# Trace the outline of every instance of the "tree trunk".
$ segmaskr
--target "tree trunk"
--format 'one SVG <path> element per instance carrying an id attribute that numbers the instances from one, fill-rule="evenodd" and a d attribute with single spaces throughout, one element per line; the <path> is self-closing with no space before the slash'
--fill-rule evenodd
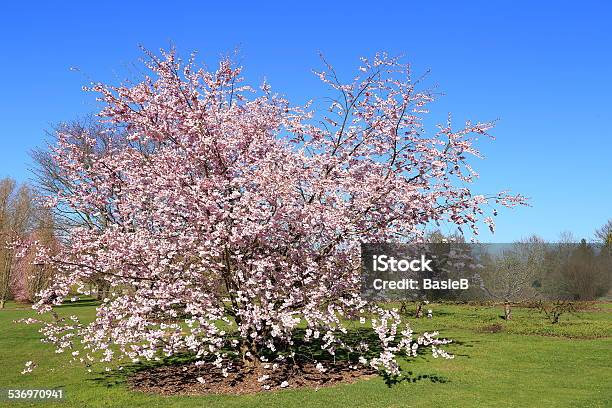
<path id="1" fill-rule="evenodd" d="M 110 285 L 105 281 L 100 281 L 97 283 L 96 298 L 97 300 L 101 301 L 109 296 L 110 290 Z"/>
<path id="2" fill-rule="evenodd" d="M 401 304 L 399 312 L 402 315 L 407 314 L 408 310 L 407 309 L 407 302 L 405 301 L 401 301 Z"/>
<path id="3" fill-rule="evenodd" d="M 0 301 L 0 309 L 4 309 L 5 305 L 5 301 L 6 300 L 2 299 Z"/>
<path id="4" fill-rule="evenodd" d="M 255 349 L 252 343 L 248 341 L 241 343 L 240 347 L 241 351 L 242 359 L 244 366 L 248 370 L 258 369 L 258 362 Z"/>
<path id="5" fill-rule="evenodd" d="M 416 307 L 415 316 L 417 318 L 421 318 L 423 317 L 422 304 L 421 302 L 418 302 Z"/>
<path id="6" fill-rule="evenodd" d="M 510 303 L 505 303 L 504 306 L 504 319 L 507 320 L 511 320 L 512 318 L 511 308 Z"/>

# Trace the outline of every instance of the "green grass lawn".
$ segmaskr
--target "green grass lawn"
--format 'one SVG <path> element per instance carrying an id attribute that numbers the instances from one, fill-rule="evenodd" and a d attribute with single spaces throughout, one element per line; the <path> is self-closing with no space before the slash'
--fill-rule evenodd
<path id="1" fill-rule="evenodd" d="M 431 305 L 435 318 L 412 320 L 415 331 L 439 329 L 442 336 L 454 339 L 456 343 L 447 348 L 457 356 L 452 360 L 433 359 L 429 354 L 403 363 L 407 379 L 389 388 L 380 377 L 352 384 L 314 390 L 291 390 L 239 396 L 163 397 L 130 391 L 120 377 L 109 377 L 102 371 L 87 373 L 82 366 L 68 364 L 68 356 L 55 354 L 51 345 L 42 344 L 35 325 L 14 324 L 13 320 L 34 315 L 27 306 L 8 303 L 6 310 L 0 311 L 0 388 L 63 388 L 67 399 L 53 404 L 63 407 L 249 407 L 263 406 L 284 407 L 345 407 L 349 406 L 386 407 L 612 407 L 612 303 L 597 303 L 574 315 L 563 315 L 558 325 L 550 325 L 534 309 L 515 309 L 513 322 L 501 321 L 499 308 L 481 306 Z M 75 314 L 83 318 L 94 317 L 94 305 L 86 301 L 62 307 L 62 314 Z M 24 362 L 34 360 L 39 366 L 30 375 L 20 375 Z M 29 404 L 0 401 L 1 407 L 42 406 L 39 402 Z M 500 324 L 499 332 L 491 333 L 486 330 L 493 324 Z"/>

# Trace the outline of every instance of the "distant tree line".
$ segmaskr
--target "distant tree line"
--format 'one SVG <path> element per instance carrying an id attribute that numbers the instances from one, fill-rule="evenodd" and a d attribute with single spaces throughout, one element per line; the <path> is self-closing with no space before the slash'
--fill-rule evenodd
<path id="1" fill-rule="evenodd" d="M 446 236 L 439 231 L 435 231 L 427 235 L 427 241 L 431 243 L 447 243 L 452 250 L 454 259 L 468 260 L 455 268 L 449 267 L 441 273 L 441 278 L 452 278 L 465 277 L 473 274 L 473 283 L 468 291 L 459 290 L 437 291 L 429 293 L 422 292 L 422 299 L 437 300 L 442 299 L 495 301 L 504 305 L 504 317 L 509 320 L 512 316 L 512 303 L 559 301 L 588 301 L 607 296 L 612 288 L 612 219 L 605 225 L 594 232 L 595 239 L 588 243 L 584 238 L 578 242 L 570 233 L 562 233 L 558 242 L 550 243 L 535 235 L 511 244 L 472 245 L 456 234 Z M 444 261 L 444 256 L 435 255 Z"/>
<path id="2" fill-rule="evenodd" d="M 483 269 L 480 273 L 485 293 L 492 298 L 503 302 L 505 306 L 504 314 L 506 319 L 511 319 L 510 305 L 514 302 L 563 300 L 570 301 L 591 301 L 607 295 L 612 287 L 612 242 L 588 242 L 583 239 L 578 243 L 565 237 L 561 242 L 552 244 L 535 237 L 514 244 L 497 257 L 484 258 Z"/>
<path id="3" fill-rule="evenodd" d="M 46 288 L 53 276 L 53 271 L 47 266 L 38 265 L 35 260 L 37 250 L 56 251 L 59 245 L 56 235 L 54 217 L 51 211 L 38 203 L 34 190 L 29 184 L 19 184 L 11 178 L 0 179 L 0 243 L 0 304 L 0 310 L 8 299 L 15 299 L 21 301 L 35 301 L 37 293 Z"/>

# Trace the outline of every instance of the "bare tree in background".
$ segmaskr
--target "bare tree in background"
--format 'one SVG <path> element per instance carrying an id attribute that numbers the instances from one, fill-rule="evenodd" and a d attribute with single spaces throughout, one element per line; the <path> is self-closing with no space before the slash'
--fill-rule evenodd
<path id="1" fill-rule="evenodd" d="M 612 218 L 600 228 L 595 231 L 595 236 L 598 241 L 607 246 L 612 247 Z"/>
<path id="2" fill-rule="evenodd" d="M 72 192 L 76 187 L 75 181 L 62 176 L 56 163 L 53 159 L 53 152 L 50 146 L 55 145 L 60 137 L 66 137 L 75 148 L 79 149 L 83 154 L 83 167 L 86 168 L 98 158 L 110 150 L 114 144 L 116 139 L 111 131 L 98 123 L 87 119 L 80 121 L 60 124 L 47 133 L 49 139 L 46 146 L 33 149 L 31 155 L 35 164 L 33 170 L 35 185 L 43 196 L 59 194 L 63 196 Z M 79 211 L 60 204 L 53 208 L 58 224 L 56 227 L 61 231 L 74 226 L 86 226 L 92 228 L 103 228 L 105 224 L 105 218 L 109 213 L 108 209 L 102 208 L 97 209 L 95 217 L 92 212 Z"/>
<path id="3" fill-rule="evenodd" d="M 507 321 L 512 319 L 511 303 L 530 300 L 538 296 L 537 282 L 543 271 L 544 258 L 546 250 L 544 241 L 535 235 L 514 244 L 502 253 L 491 258 L 489 263 L 481 273 L 482 287 L 489 296 L 502 302 L 504 306 L 504 317 Z"/>
<path id="4" fill-rule="evenodd" d="M 55 217 L 50 209 L 38 206 L 33 217 L 32 226 L 32 231 L 28 233 L 26 238 L 24 238 L 24 248 L 20 257 L 16 261 L 13 274 L 13 281 L 11 288 L 15 300 L 25 302 L 34 302 L 38 300 L 38 294 L 49 286 L 53 278 L 57 271 L 49 265 L 42 264 L 36 261 L 37 252 L 43 248 L 47 253 L 52 254 L 56 253 L 60 247 L 59 241 L 56 235 L 55 226 Z"/>
<path id="5" fill-rule="evenodd" d="M 48 141 L 47 146 L 34 149 L 31 154 L 35 164 L 33 171 L 37 190 L 44 196 L 70 196 L 77 187 L 74 180 L 66 178 L 61 174 L 53 157 L 54 153 L 50 146 L 57 145 L 57 141 L 61 137 L 67 138 L 73 146 L 81 151 L 83 160 L 81 167 L 86 168 L 98 158 L 111 152 L 120 142 L 116 135 L 120 130 L 109 128 L 89 118 L 82 120 L 60 124 L 48 132 Z M 102 230 L 107 226 L 112 213 L 110 208 L 99 207 L 93 211 L 76 210 L 60 203 L 52 208 L 55 223 L 54 227 L 60 237 L 64 236 L 65 231 L 76 226 Z M 94 279 L 91 283 L 95 286 L 98 299 L 106 297 L 110 288 L 104 279 Z M 142 150 L 155 148 L 151 146 L 135 145 L 134 148 Z M 95 190 L 95 184 L 91 183 L 91 188 Z"/>
<path id="6" fill-rule="evenodd" d="M 30 228 L 35 207 L 33 194 L 31 189 L 26 184 L 18 187 L 16 182 L 10 178 L 0 179 L 0 309 L 4 308 L 6 302 L 11 294 L 11 286 L 15 269 L 17 250 L 15 243 L 23 238 Z"/>
<path id="7" fill-rule="evenodd" d="M 610 219 L 604 226 L 596 231 L 596 237 L 600 239 L 603 243 L 603 247 L 600 255 L 603 259 L 602 263 L 608 267 L 604 267 L 604 282 L 607 288 L 608 296 L 612 295 L 612 219 Z"/>

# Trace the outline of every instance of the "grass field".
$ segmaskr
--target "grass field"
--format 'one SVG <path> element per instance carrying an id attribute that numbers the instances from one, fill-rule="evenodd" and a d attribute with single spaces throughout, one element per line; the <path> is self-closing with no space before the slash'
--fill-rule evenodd
<path id="1" fill-rule="evenodd" d="M 533 309 L 515 309 L 513 322 L 501 321 L 499 308 L 479 306 L 433 305 L 434 319 L 411 320 L 414 330 L 440 329 L 442 336 L 454 339 L 456 343 L 447 348 L 457 356 L 452 360 L 434 359 L 428 355 L 402 363 L 407 375 L 404 381 L 389 387 L 379 377 L 352 384 L 314 390 L 291 390 L 239 396 L 163 397 L 129 391 L 122 377 L 110 376 L 101 371 L 89 373 L 81 366 L 68 364 L 68 356 L 55 354 L 52 347 L 39 341 L 40 336 L 35 325 L 14 324 L 13 320 L 34 315 L 27 306 L 8 303 L 5 310 L 0 311 L 0 388 L 63 388 L 67 399 L 53 404 L 63 407 L 252 407 L 260 406 L 293 407 L 427 407 L 612 407 L 612 303 L 594 303 L 584 310 L 573 315 L 563 315 L 559 324 L 551 325 Z M 95 312 L 93 303 L 83 302 L 62 307 L 61 314 L 75 314 L 83 318 L 91 318 Z M 20 375 L 27 360 L 34 360 L 39 366 L 30 375 Z M 40 402 L 30 404 L 5 401 L 0 401 L 2 407 L 42 406 Z M 492 333 L 489 326 L 499 325 L 498 332 Z"/>

